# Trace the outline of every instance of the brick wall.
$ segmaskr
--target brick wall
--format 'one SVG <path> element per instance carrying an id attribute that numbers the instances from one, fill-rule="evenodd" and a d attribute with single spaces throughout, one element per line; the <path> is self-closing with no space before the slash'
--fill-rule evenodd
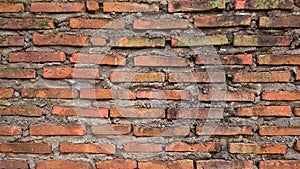
<path id="1" fill-rule="evenodd" d="M 118 169 L 251 169 L 300 169 L 300 73 L 299 69 L 300 61 L 300 1 L 294 0 L 165 0 L 113 1 L 93 0 L 81 1 L 7 0 L 0 3 L 0 168 L 7 169 Z"/>

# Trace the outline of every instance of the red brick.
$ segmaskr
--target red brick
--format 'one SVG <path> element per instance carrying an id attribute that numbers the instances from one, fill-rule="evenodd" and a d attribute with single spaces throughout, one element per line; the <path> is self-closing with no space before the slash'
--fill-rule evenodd
<path id="1" fill-rule="evenodd" d="M 260 10 L 264 10 L 269 9 L 267 10 L 276 9 L 292 9 L 294 8 L 294 4 L 292 0 L 275 0 L 269 3 L 262 3 L 258 1 L 254 0 L 235 0 L 235 9 L 243 9 Z"/>
<path id="2" fill-rule="evenodd" d="M 165 118 L 165 111 L 164 109 L 156 108 L 147 109 L 145 108 L 111 108 L 110 111 L 110 117 L 115 118 Z"/>
<path id="3" fill-rule="evenodd" d="M 168 137 L 183 136 L 188 136 L 190 133 L 190 127 L 186 126 L 168 127 L 144 127 L 134 126 L 134 135 L 140 137 L 159 137 L 164 136 Z"/>
<path id="4" fill-rule="evenodd" d="M 186 36 L 177 36 L 172 37 L 171 44 L 172 47 L 188 47 L 207 46 L 216 46 L 225 45 L 229 44 L 229 42 L 226 36 L 227 35 L 210 35 L 206 36 L 192 36 L 194 37 Z"/>
<path id="5" fill-rule="evenodd" d="M 34 107 L 18 106 L 12 106 L 8 107 L 0 106 L 0 115 L 5 116 L 16 116 L 14 115 L 22 116 L 35 117 L 42 116 L 43 112 L 43 110 L 42 108 Z"/>
<path id="6" fill-rule="evenodd" d="M 36 63 L 53 62 L 64 62 L 66 59 L 66 57 L 64 53 L 62 52 L 13 52 L 9 54 L 9 62 L 29 62 Z"/>
<path id="7" fill-rule="evenodd" d="M 168 3 L 168 12 L 172 13 L 177 12 L 197 12 L 214 10 L 219 9 L 225 9 L 225 0 L 212 0 L 214 1 L 208 0 L 192 0 L 190 1 L 183 0 L 179 1 L 173 1 Z"/>
<path id="8" fill-rule="evenodd" d="M 217 160 L 201 160 L 196 162 L 197 168 L 198 169 L 218 169 L 222 168 L 231 169 L 253 169 L 254 166 L 253 161 L 235 161 Z"/>
<path id="9" fill-rule="evenodd" d="M 300 136 L 300 127 L 294 127 L 290 126 L 286 127 L 287 126 L 283 127 L 273 126 L 260 126 L 259 130 L 259 134 L 262 136 Z"/>
<path id="10" fill-rule="evenodd" d="M 127 135 L 131 133 L 131 125 L 129 124 L 113 124 L 109 125 L 97 126 L 92 126 L 91 128 L 91 132 L 96 135 Z"/>
<path id="11" fill-rule="evenodd" d="M 112 72 L 110 75 L 110 81 L 114 83 L 128 82 L 135 83 L 143 83 L 160 82 L 164 82 L 165 80 L 165 74 L 161 72 L 146 73 L 134 72 Z"/>
<path id="12" fill-rule="evenodd" d="M 36 162 L 36 169 L 69 169 L 92 169 L 91 165 L 89 163 L 85 162 L 74 161 L 60 160 L 41 160 Z"/>
<path id="13" fill-rule="evenodd" d="M 106 39 L 105 39 L 101 37 L 93 37 L 92 39 L 91 37 L 91 42 L 93 46 L 106 46 Z"/>
<path id="14" fill-rule="evenodd" d="M 300 160 L 267 160 L 263 161 L 260 161 L 259 164 L 259 169 L 284 169 L 282 168 L 287 169 L 298 169 L 300 166 Z"/>
<path id="15" fill-rule="evenodd" d="M 239 108 L 237 109 L 236 116 L 242 116 L 246 117 L 257 116 L 265 116 L 282 117 L 290 117 L 291 115 L 291 110 L 290 106 L 254 106 L 256 107 L 251 107 Z"/>
<path id="16" fill-rule="evenodd" d="M 295 149 L 298 151 L 300 151 L 300 140 L 298 140 L 295 145 Z"/>
<path id="17" fill-rule="evenodd" d="M 285 154 L 286 152 L 287 146 L 282 144 L 260 144 L 242 143 L 229 143 L 229 151 L 230 153 L 249 154 Z"/>
<path id="18" fill-rule="evenodd" d="M 14 89 L 12 88 L 0 88 L 0 99 L 3 99 L 12 98 L 14 93 Z"/>
<path id="19" fill-rule="evenodd" d="M 117 55 L 101 54 L 90 54 L 78 53 L 74 53 L 70 59 L 71 64 L 72 63 L 85 64 L 93 64 L 106 65 L 125 66 L 126 62 L 126 60 L 125 56 L 121 55 Z"/>
<path id="20" fill-rule="evenodd" d="M 188 91 L 182 90 L 165 90 L 161 91 L 138 91 L 137 94 L 137 98 L 142 99 L 149 99 L 170 100 L 188 100 L 190 99 L 190 95 Z"/>
<path id="21" fill-rule="evenodd" d="M 3 136 L 11 136 L 18 135 L 22 134 L 22 128 L 18 126 L 0 126 L 0 135 Z"/>
<path id="22" fill-rule="evenodd" d="M 291 77 L 291 73 L 288 71 L 272 71 L 268 72 L 251 72 L 239 73 L 235 73 L 233 76 L 233 82 L 236 83 L 242 83 L 261 82 L 269 83 L 272 82 L 289 82 L 289 81 Z"/>
<path id="23" fill-rule="evenodd" d="M 11 68 L 0 68 L 0 78 L 15 79 L 31 79 L 36 78 L 36 71 L 33 69 L 27 69 Z"/>
<path id="24" fill-rule="evenodd" d="M 264 91 L 262 94 L 262 100 L 279 101 L 295 101 L 300 100 L 300 92 L 298 91 Z"/>
<path id="25" fill-rule="evenodd" d="M 0 160 L 0 166 L 4 168 L 5 169 L 17 169 L 15 168 L 22 169 L 28 169 L 28 163 L 26 161 L 20 160 Z"/>
<path id="26" fill-rule="evenodd" d="M 244 126 L 240 127 L 230 126 L 210 126 L 204 125 L 206 126 L 197 126 L 196 129 L 196 134 L 199 135 L 219 135 L 223 136 L 238 135 L 253 135 L 252 127 Z"/>
<path id="27" fill-rule="evenodd" d="M 190 144 L 183 142 L 173 142 L 175 143 L 171 143 L 166 146 L 166 151 L 169 152 L 220 152 L 220 146 L 221 146 L 219 142 L 208 142 L 200 143 Z"/>
<path id="28" fill-rule="evenodd" d="M 133 2 L 104 2 L 103 5 L 103 11 L 106 12 L 131 12 L 129 13 L 136 12 L 159 12 L 159 6 L 156 4 L 137 3 Z"/>
<path id="29" fill-rule="evenodd" d="M 73 116 L 90 117 L 97 117 L 101 118 L 104 117 L 108 117 L 108 109 L 104 108 L 100 108 L 82 107 L 66 107 L 56 106 L 52 109 L 52 113 L 53 115 L 66 116 Z"/>
<path id="30" fill-rule="evenodd" d="M 96 165 L 97 169 L 120 169 L 124 168 L 125 165 L 126 167 L 126 169 L 136 169 L 137 167 L 137 162 L 135 160 L 127 159 L 111 159 L 113 160 L 101 161 L 97 162 Z"/>
<path id="31" fill-rule="evenodd" d="M 68 126 L 64 125 L 58 126 L 53 125 L 45 126 L 37 126 L 31 125 L 30 128 L 30 135 L 35 136 L 57 136 L 55 135 L 64 136 L 82 136 L 86 134 L 86 130 L 85 126 Z"/>
<path id="32" fill-rule="evenodd" d="M 251 54 L 238 54 L 236 55 L 205 55 L 196 57 L 195 64 L 204 65 L 225 65 L 252 65 L 253 61 L 252 61 L 253 59 Z"/>
<path id="33" fill-rule="evenodd" d="M 123 145 L 125 153 L 126 152 L 137 152 L 135 153 L 140 152 L 146 153 L 155 152 L 161 152 L 162 150 L 162 146 L 161 144 L 145 143 L 141 143 L 134 142 L 130 143 L 126 143 Z"/>
<path id="34" fill-rule="evenodd" d="M 0 143 L 0 152 L 3 153 L 18 153 L 35 154 L 48 154 L 52 153 L 51 145 L 48 145 L 50 144 L 39 142 L 41 143 L 31 142 L 12 142 L 8 143 Z"/>
<path id="35" fill-rule="evenodd" d="M 78 91 L 74 89 L 64 88 L 48 88 L 40 89 L 26 88 L 21 90 L 22 96 L 22 97 L 27 98 L 43 98 L 64 99 L 68 99 L 77 98 L 78 96 Z"/>
<path id="36" fill-rule="evenodd" d="M 249 47 L 263 47 L 282 46 L 290 46 L 290 45 L 292 41 L 292 37 L 286 36 L 279 36 L 261 35 L 235 35 L 234 38 L 234 46 Z"/>
<path id="37" fill-rule="evenodd" d="M 171 83 L 182 83 L 180 82 L 187 83 L 208 83 L 221 82 L 225 82 L 226 78 L 224 72 L 195 72 L 193 73 L 169 73 L 168 77 L 168 81 Z"/>
<path id="38" fill-rule="evenodd" d="M 116 149 L 115 145 L 111 144 L 107 144 L 89 143 L 82 143 L 76 144 L 68 143 L 64 142 L 66 143 L 60 143 L 60 152 L 63 153 L 84 153 L 101 154 L 115 154 Z"/>
<path id="39" fill-rule="evenodd" d="M 187 67 L 190 65 L 190 61 L 188 59 L 179 57 L 173 57 L 155 56 L 138 56 L 134 58 L 134 66 L 138 66 L 153 67 Z"/>
<path id="40" fill-rule="evenodd" d="M 187 29 L 188 27 L 188 20 L 186 19 L 175 19 L 177 20 L 171 19 L 161 19 L 157 20 L 151 19 L 146 19 L 142 20 L 135 20 L 133 24 L 133 28 L 139 30 L 157 29 Z"/>
<path id="41" fill-rule="evenodd" d="M 169 108 L 168 111 L 167 118 L 170 119 L 223 119 L 223 114 L 224 110 L 220 108 L 182 108 L 178 109 L 174 108 Z"/>
<path id="42" fill-rule="evenodd" d="M 199 101 L 248 101 L 253 102 L 255 98 L 255 95 L 253 91 L 242 90 L 236 91 L 215 90 L 214 90 L 211 90 L 210 92 L 209 90 L 207 94 L 202 94 L 201 92 L 198 96 Z"/>
<path id="43" fill-rule="evenodd" d="M 128 100 L 132 100 L 136 99 L 136 94 L 133 92 L 129 90 L 123 90 L 105 89 L 97 89 L 87 88 L 85 89 L 81 89 L 80 92 L 80 98 L 87 99 L 117 99 Z"/>
<path id="44" fill-rule="evenodd" d="M 263 65 L 279 65 L 277 66 L 286 65 L 300 65 L 300 55 L 271 55 L 267 54 L 265 55 L 259 55 L 258 58 L 258 64 Z"/>
<path id="45" fill-rule="evenodd" d="M 0 47 L 7 47 L 11 46 L 22 47 L 24 46 L 24 41 L 25 41 L 23 36 L 5 35 L 7 36 L 0 36 Z"/>
<path id="46" fill-rule="evenodd" d="M 0 11 L 1 13 L 5 12 L 9 13 L 8 12 L 12 13 L 15 12 L 24 12 L 24 7 L 23 3 L 10 3 L 0 2 Z"/>
<path id="47" fill-rule="evenodd" d="M 152 161 L 142 162 L 138 162 L 139 169 L 194 169 L 193 162 L 192 160 L 178 160 L 174 161 Z"/>
<path id="48" fill-rule="evenodd" d="M 71 28 L 82 29 L 101 29 L 99 28 L 106 29 L 124 29 L 125 27 L 125 21 L 120 19 L 115 20 L 109 19 L 81 19 L 73 18 L 71 19 L 70 20 L 70 26 Z"/>
<path id="49" fill-rule="evenodd" d="M 297 70 L 296 80 L 300 80 L 300 70 Z"/>
<path id="50" fill-rule="evenodd" d="M 300 116 L 300 108 L 295 108 L 294 111 L 295 116 Z"/>
<path id="51" fill-rule="evenodd" d="M 88 10 L 88 11 L 92 12 L 97 11 L 100 9 L 99 3 L 97 1 L 93 0 L 89 0 L 87 1 L 86 2 L 86 6 Z"/>
<path id="52" fill-rule="evenodd" d="M 214 27 L 225 27 L 242 26 L 250 26 L 251 22 L 251 16 L 249 15 L 241 15 L 227 16 L 221 15 L 223 16 L 216 15 L 214 16 L 199 16 L 195 17 L 194 26 L 197 27 L 213 28 Z"/>
<path id="53" fill-rule="evenodd" d="M 31 3 L 30 12 L 37 13 L 37 12 L 54 13 L 62 13 L 79 12 L 83 12 L 85 11 L 85 7 L 83 3 L 79 3 L 61 2 L 38 2 L 34 3 Z"/>
<path id="54" fill-rule="evenodd" d="M 87 42 L 88 38 L 87 36 L 81 36 L 65 34 L 46 34 L 48 35 L 42 34 L 33 34 L 33 41 L 34 45 L 43 46 L 43 45 L 58 46 L 85 46 Z"/>
<path id="55" fill-rule="evenodd" d="M 260 17 L 259 20 L 259 27 L 264 28 L 298 28 L 300 25 L 300 17 L 298 16 L 277 16 L 275 17 Z"/>
<path id="56" fill-rule="evenodd" d="M 31 18 L 21 18 L 23 19 L 15 18 L 0 18 L 0 28 L 3 29 L 10 29 L 14 30 L 27 29 L 50 29 L 55 27 L 54 24 L 53 20 L 49 19 Z"/>
<path id="57" fill-rule="evenodd" d="M 99 69 L 87 68 L 55 68 L 45 67 L 44 70 L 44 75 L 43 73 L 44 78 L 57 79 L 77 78 L 86 79 L 99 79 L 100 77 L 100 71 Z"/>
<path id="58" fill-rule="evenodd" d="M 164 47 L 166 43 L 165 40 L 165 38 L 156 38 L 138 37 L 125 37 L 121 38 L 113 38 L 110 42 L 110 46 L 114 47 L 125 48 L 136 48 L 153 47 Z"/>

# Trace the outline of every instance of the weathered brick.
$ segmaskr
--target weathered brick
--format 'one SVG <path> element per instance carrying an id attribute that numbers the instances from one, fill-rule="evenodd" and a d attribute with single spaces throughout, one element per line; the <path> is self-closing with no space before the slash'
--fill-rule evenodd
<path id="1" fill-rule="evenodd" d="M 125 21 L 121 19 L 111 20 L 113 19 L 81 19 L 73 18 L 71 19 L 70 20 L 70 26 L 71 28 L 82 29 L 118 29 L 124 29 L 125 27 Z"/>
<path id="2" fill-rule="evenodd" d="M 294 7 L 294 5 L 293 0 L 281 0 L 265 1 L 247 0 L 235 0 L 235 9 L 242 9 L 259 10 L 264 10 L 281 9 L 293 9 Z"/>
<path id="3" fill-rule="evenodd" d="M 23 19 L 15 18 L 0 18 L 0 29 L 10 29 L 14 30 L 27 29 L 49 29 L 54 28 L 54 24 L 53 20 L 49 19 L 33 18 L 21 18 Z"/>
<path id="4" fill-rule="evenodd" d="M 98 11 L 100 8 L 99 3 L 95 0 L 87 0 L 86 3 L 87 10 L 91 12 Z"/>
<path id="5" fill-rule="evenodd" d="M 300 151 L 300 140 L 298 140 L 295 145 L 295 149 L 298 151 Z"/>
<path id="6" fill-rule="evenodd" d="M 22 96 L 22 97 L 27 98 L 43 98 L 64 99 L 68 99 L 77 98 L 78 96 L 78 91 L 74 89 L 66 88 L 50 88 L 38 89 L 30 88 L 26 88 L 21 90 Z"/>
<path id="7" fill-rule="evenodd" d="M 88 38 L 87 36 L 81 36 L 65 34 L 33 34 L 33 41 L 34 45 L 43 46 L 43 45 L 56 46 L 85 46 L 87 42 Z"/>
<path id="8" fill-rule="evenodd" d="M 284 126 L 286 127 L 270 126 L 260 126 L 259 130 L 259 134 L 262 136 L 300 136 L 300 127 Z"/>
<path id="9" fill-rule="evenodd" d="M 40 143 L 34 142 L 11 142 L 7 143 L 0 143 L 0 152 L 3 153 L 18 153 L 35 154 L 48 154 L 52 153 L 51 145 L 41 142 Z"/>
<path id="10" fill-rule="evenodd" d="M 259 55 L 258 58 L 258 64 L 263 65 L 300 65 L 300 55 L 274 55 L 267 54 L 263 55 Z"/>
<path id="11" fill-rule="evenodd" d="M 24 12 L 24 4 L 22 3 L 12 3 L 0 2 L 0 13 L 6 12 L 9 13 L 20 12 Z"/>
<path id="12" fill-rule="evenodd" d="M 66 57 L 64 53 L 62 52 L 13 52 L 9 54 L 9 62 L 29 62 L 36 63 L 53 62 L 64 62 L 66 59 Z"/>
<path id="13" fill-rule="evenodd" d="M 236 116 L 250 117 L 253 116 L 265 116 L 282 117 L 290 117 L 291 115 L 291 107 L 289 106 L 254 106 L 256 107 L 252 107 L 238 108 L 236 112 Z"/>
<path id="14" fill-rule="evenodd" d="M 294 111 L 295 116 L 300 116 L 300 108 L 295 108 Z"/>
<path id="15" fill-rule="evenodd" d="M 136 99 L 136 95 L 133 91 L 127 90 L 123 90 L 105 89 L 95 89 L 87 88 L 85 89 L 81 89 L 80 92 L 80 98 L 87 99 L 117 99 L 128 100 L 132 100 Z"/>
<path id="16" fill-rule="evenodd" d="M 35 136 L 57 136 L 55 135 L 64 136 L 81 136 L 85 135 L 86 131 L 86 130 L 85 126 L 75 126 L 57 125 L 39 126 L 31 125 L 30 128 L 30 135 Z"/>
<path id="17" fill-rule="evenodd" d="M 300 80 L 300 70 L 298 70 L 297 69 L 296 80 Z"/>
<path id="18" fill-rule="evenodd" d="M 19 106 L 9 106 L 11 107 L 0 106 L 0 115 L 5 116 L 16 116 L 14 115 L 22 116 L 35 117 L 42 116 L 43 112 L 43 109 L 41 108 L 35 107 Z"/>
<path id="19" fill-rule="evenodd" d="M 225 0 L 194 0 L 186 1 L 188 0 L 182 1 L 182 0 L 180 1 L 172 1 L 168 3 L 168 12 L 172 13 L 177 12 L 197 12 L 214 10 L 219 9 L 225 9 Z"/>
<path id="20" fill-rule="evenodd" d="M 262 94 L 262 100 L 279 101 L 295 101 L 300 100 L 300 92 L 298 91 L 264 91 Z"/>
<path id="21" fill-rule="evenodd" d="M 195 64 L 204 65 L 225 65 L 252 65 L 253 61 L 253 58 L 251 54 L 238 54 L 236 55 L 207 55 L 197 56 L 195 62 Z"/>
<path id="22" fill-rule="evenodd" d="M 237 135 L 253 135 L 252 127 L 244 126 L 240 127 L 236 126 L 210 126 L 204 125 L 206 126 L 197 126 L 196 129 L 196 134 L 199 135 L 220 135 L 224 136 Z"/>
<path id="23" fill-rule="evenodd" d="M 220 108 L 170 108 L 166 111 L 168 112 L 167 117 L 169 119 L 223 119 L 223 114 L 224 110 Z"/>
<path id="24" fill-rule="evenodd" d="M 233 76 L 233 82 L 235 83 L 239 83 L 243 82 L 244 83 L 259 82 L 263 82 L 267 83 L 274 82 L 289 82 L 289 81 L 291 77 L 291 73 L 288 71 L 270 71 L 268 72 L 251 72 L 239 73 L 235 73 Z"/>
<path id="25" fill-rule="evenodd" d="M 134 66 L 154 67 L 186 67 L 190 65 L 190 61 L 188 59 L 179 57 L 173 57 L 155 56 L 138 56 L 134 58 Z"/>
<path id="26" fill-rule="evenodd" d="M 283 169 L 281 168 L 288 169 L 296 169 L 300 167 L 300 160 L 263 160 L 265 161 L 260 161 L 259 164 L 259 169 Z"/>
<path id="27" fill-rule="evenodd" d="M 15 168 L 22 169 L 28 169 L 29 167 L 28 168 L 28 163 L 26 161 L 22 160 L 0 160 L 0 166 L 5 169 L 17 169 Z"/>
<path id="28" fill-rule="evenodd" d="M 145 108 L 111 108 L 110 111 L 110 117 L 115 118 L 165 118 L 165 111 L 164 109 L 156 108 L 147 109 Z"/>
<path id="29" fill-rule="evenodd" d="M 220 152 L 220 148 L 221 146 L 219 142 L 209 142 L 199 143 L 189 144 L 185 142 L 173 142 L 175 143 L 171 143 L 166 146 L 166 151 L 169 152 Z"/>
<path id="30" fill-rule="evenodd" d="M 121 55 L 117 55 L 101 54 L 90 54 L 78 53 L 74 53 L 70 59 L 71 64 L 72 63 L 85 64 L 91 64 L 108 65 L 125 66 L 126 62 L 126 60 L 125 56 Z"/>
<path id="31" fill-rule="evenodd" d="M 261 35 L 235 35 L 234 38 L 234 46 L 251 47 L 251 46 L 256 47 L 264 47 L 281 46 L 290 46 L 291 42 L 292 42 L 292 38 L 288 36 L 279 36 Z"/>
<path id="32" fill-rule="evenodd" d="M 249 15 L 241 15 L 227 16 L 221 15 L 223 16 L 216 15 L 214 16 L 198 16 L 195 18 L 194 25 L 196 27 L 212 28 L 215 27 L 225 27 L 242 26 L 250 26 L 251 22 L 251 16 Z"/>
<path id="33" fill-rule="evenodd" d="M 187 29 L 188 27 L 188 20 L 184 19 L 160 19 L 156 20 L 152 19 L 145 19 L 143 20 L 135 20 L 133 24 L 133 28 L 139 30 L 157 29 Z"/>
<path id="34" fill-rule="evenodd" d="M 7 36 L 0 36 L 0 47 L 7 47 L 11 46 L 22 47 L 24 46 L 24 43 L 25 41 L 23 36 L 5 35 Z"/>
<path id="35" fill-rule="evenodd" d="M 190 98 L 190 93 L 188 91 L 182 90 L 165 90 L 161 91 L 138 91 L 137 94 L 137 98 L 142 99 L 149 99 L 170 100 L 189 100 Z"/>
<path id="36" fill-rule="evenodd" d="M 137 37 L 125 37 L 121 38 L 113 38 L 110 42 L 110 46 L 114 47 L 125 48 L 136 48 L 153 47 L 164 47 L 166 42 L 165 43 L 165 38 L 159 38 Z"/>
<path id="37" fill-rule="evenodd" d="M 249 154 L 285 154 L 286 152 L 287 146 L 283 144 L 260 144 L 242 143 L 229 143 L 229 151 L 230 153 Z"/>
<path id="38" fill-rule="evenodd" d="M 127 159 L 111 159 L 113 160 L 101 161 L 100 161 L 96 163 L 97 169 L 119 169 L 124 168 L 125 165 L 126 167 L 126 169 L 136 169 L 137 167 L 137 162 L 135 160 Z"/>
<path id="39" fill-rule="evenodd" d="M 253 102 L 255 98 L 255 95 L 253 91 L 243 90 L 234 91 L 216 90 L 211 90 L 207 92 L 209 93 L 203 94 L 204 93 L 199 93 L 198 97 L 199 101 L 248 101 Z"/>
<path id="40" fill-rule="evenodd" d="M 190 127 L 186 126 L 168 127 L 146 127 L 134 126 L 134 135 L 140 137 L 159 137 L 164 136 L 168 137 L 183 136 L 188 136 L 190 133 Z"/>
<path id="41" fill-rule="evenodd" d="M 12 68 L 0 68 L 0 78 L 15 79 L 31 79 L 36 78 L 36 73 L 35 69 L 28 69 Z"/>
<path id="42" fill-rule="evenodd" d="M 22 128 L 18 126 L 0 126 L 0 136 L 9 136 L 20 135 L 22 132 Z"/>
<path id="43" fill-rule="evenodd" d="M 99 135 L 126 135 L 130 134 L 131 130 L 131 125 L 129 124 L 112 124 L 110 125 L 94 126 L 91 127 L 91 130 L 92 134 Z"/>
<path id="44" fill-rule="evenodd" d="M 105 39 L 101 37 L 92 37 L 91 40 L 90 40 L 93 46 L 106 46 L 106 39 Z"/>
<path id="45" fill-rule="evenodd" d="M 145 143 L 141 143 L 134 142 L 130 143 L 126 143 L 123 145 L 125 153 L 126 152 L 141 152 L 145 153 L 156 152 L 161 152 L 162 150 L 162 146 L 161 144 Z"/>
<path id="46" fill-rule="evenodd" d="M 111 144 L 107 144 L 89 143 L 76 143 L 78 144 L 69 143 L 63 142 L 65 143 L 60 143 L 60 152 L 63 153 L 84 153 L 101 154 L 115 154 L 116 150 L 116 149 L 115 145 Z"/>
<path id="47" fill-rule="evenodd" d="M 300 17 L 298 16 L 277 16 L 275 17 L 260 17 L 259 20 L 259 27 L 264 28 L 296 28 L 300 27 Z"/>
<path id="48" fill-rule="evenodd" d="M 218 169 L 222 168 L 231 169 L 253 169 L 254 165 L 253 161 L 236 161 L 218 160 L 201 160 L 196 162 L 197 168 L 198 169 Z"/>
<path id="49" fill-rule="evenodd" d="M 160 82 L 164 82 L 165 80 L 165 74 L 161 72 L 142 73 L 138 72 L 112 72 L 110 75 L 110 81 L 114 83 L 128 82 L 135 83 L 143 83 Z"/>
<path id="50" fill-rule="evenodd" d="M 229 44 L 229 42 L 226 36 L 227 35 L 209 35 L 207 36 L 195 36 L 191 37 L 187 36 L 173 36 L 171 42 L 172 47 L 188 47 L 205 46 L 210 46 L 214 45 L 216 46 L 225 45 Z"/>
<path id="51" fill-rule="evenodd" d="M 195 72 L 193 73 L 169 73 L 168 76 L 168 81 L 171 83 L 182 83 L 180 82 L 187 83 L 210 83 L 221 82 L 225 82 L 226 78 L 224 72 Z"/>
<path id="52" fill-rule="evenodd" d="M 193 162 L 192 160 L 177 160 L 175 161 L 152 161 L 142 162 L 138 162 L 139 169 L 172 169 L 194 169 Z"/>
<path id="53" fill-rule="evenodd" d="M 66 116 L 72 116 L 89 117 L 100 117 L 98 118 L 108 117 L 108 109 L 104 108 L 100 108 L 82 107 L 66 107 L 56 106 L 52 109 L 52 113 L 53 115 Z"/>
<path id="54" fill-rule="evenodd" d="M 99 69 L 87 68 L 56 68 L 44 67 L 44 72 L 43 74 L 44 78 L 57 79 L 77 78 L 86 79 L 99 79 L 100 77 L 100 71 Z"/>
<path id="55" fill-rule="evenodd" d="M 0 88 L 0 99 L 3 99 L 12 98 L 14 93 L 14 89 L 12 88 Z"/>
<path id="56" fill-rule="evenodd" d="M 129 13 L 136 12 L 159 12 L 159 6 L 156 4 L 137 3 L 135 2 L 104 2 L 103 5 L 103 11 L 106 12 L 131 12 Z"/>
<path id="57" fill-rule="evenodd" d="M 83 12 L 85 11 L 85 7 L 83 3 L 79 3 L 73 2 L 75 3 L 67 2 L 38 2 L 34 3 L 31 3 L 30 12 L 36 13 L 40 12 L 49 13 L 62 13 L 79 12 Z"/>
<path id="58" fill-rule="evenodd" d="M 90 163 L 85 162 L 61 160 L 41 160 L 36 162 L 36 169 L 69 169 L 92 169 Z"/>

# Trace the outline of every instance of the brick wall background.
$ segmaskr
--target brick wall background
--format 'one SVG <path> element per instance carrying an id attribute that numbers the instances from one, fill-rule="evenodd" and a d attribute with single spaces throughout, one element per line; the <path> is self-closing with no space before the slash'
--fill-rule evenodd
<path id="1" fill-rule="evenodd" d="M 171 0 L 151 0 L 113 1 L 93 0 L 81 1 L 7 0 L 0 3 L 0 169 L 105 169 L 228 169 L 300 169 L 300 73 L 299 69 L 300 61 L 300 2 L 296 0 L 192 0 L 187 1 Z"/>

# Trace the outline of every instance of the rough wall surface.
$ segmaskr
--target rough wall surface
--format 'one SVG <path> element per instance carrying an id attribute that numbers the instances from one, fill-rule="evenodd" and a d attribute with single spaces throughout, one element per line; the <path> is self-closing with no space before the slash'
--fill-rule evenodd
<path id="1" fill-rule="evenodd" d="M 300 61 L 300 2 L 296 0 L 168 0 L 110 1 L 96 0 L 80 1 L 9 0 L 0 2 L 0 169 L 7 169 L 142 169 L 300 169 L 300 73 L 299 69 Z"/>

